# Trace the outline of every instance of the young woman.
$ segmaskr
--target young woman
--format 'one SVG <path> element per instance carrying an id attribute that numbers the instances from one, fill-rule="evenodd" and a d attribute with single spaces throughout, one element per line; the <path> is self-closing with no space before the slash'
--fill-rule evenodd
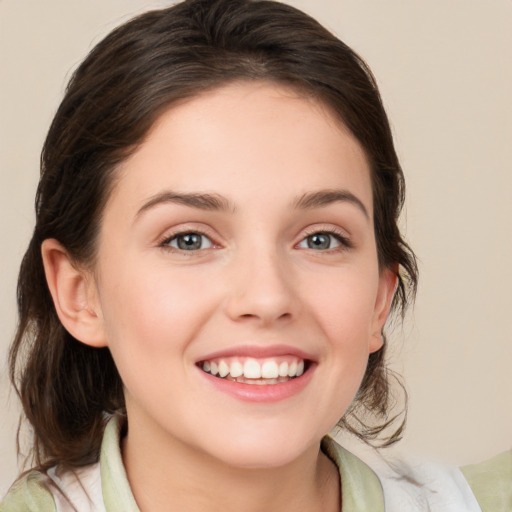
<path id="1" fill-rule="evenodd" d="M 305 14 L 277 2 L 237 0 L 190 0 L 164 10 L 146 13 L 114 31 L 94 49 L 73 76 L 49 132 L 43 151 L 35 231 L 21 268 L 19 283 L 20 327 L 11 350 L 11 373 L 34 433 L 35 469 L 15 483 L 0 510 L 104 510 L 109 511 L 218 510 L 397 511 L 401 510 L 480 511 L 474 491 L 485 506 L 498 503 L 484 494 L 490 489 L 479 467 L 465 471 L 471 485 L 458 470 L 379 476 L 326 435 L 337 424 L 368 440 L 381 433 L 386 444 L 398 439 L 401 427 L 389 419 L 384 326 L 391 310 L 404 308 L 416 289 L 417 273 L 414 256 L 396 227 L 403 200 L 403 177 L 379 94 L 369 69 L 355 53 Z M 508 482 L 502 468 L 491 489 Z M 507 466 L 504 458 L 494 462 L 492 468 Z M 505 492 L 499 510 L 506 510 Z"/>

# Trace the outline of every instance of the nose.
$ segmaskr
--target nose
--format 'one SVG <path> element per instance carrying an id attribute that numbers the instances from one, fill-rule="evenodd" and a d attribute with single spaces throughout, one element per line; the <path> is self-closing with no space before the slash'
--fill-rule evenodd
<path id="1" fill-rule="evenodd" d="M 254 251 L 250 254 L 240 255 L 239 259 L 233 266 L 230 273 L 228 286 L 229 290 L 226 302 L 226 313 L 233 321 L 253 321 L 265 327 L 276 323 L 285 323 L 298 316 L 299 310 L 299 303 L 296 286 L 289 263 L 275 251 Z"/>

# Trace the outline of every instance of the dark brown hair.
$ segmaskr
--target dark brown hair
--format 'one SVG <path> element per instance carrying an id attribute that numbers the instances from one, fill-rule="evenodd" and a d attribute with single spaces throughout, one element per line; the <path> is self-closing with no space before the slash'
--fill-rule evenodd
<path id="1" fill-rule="evenodd" d="M 365 150 L 372 172 L 375 233 L 380 267 L 400 268 L 394 307 L 403 310 L 416 286 L 417 270 L 414 256 L 402 238 L 396 223 L 404 200 L 404 182 L 387 119 L 374 78 L 366 65 L 351 49 L 307 15 L 294 8 L 274 1 L 244 0 L 188 0 L 169 8 L 148 12 L 119 27 L 96 46 L 74 73 L 51 126 L 41 155 L 41 176 L 36 198 L 36 228 L 21 266 L 18 285 L 19 327 L 10 352 L 10 375 L 33 430 L 35 464 L 42 469 L 58 463 L 77 467 L 97 460 L 105 420 L 109 414 L 124 408 L 123 386 L 108 349 L 95 349 L 78 342 L 64 329 L 58 318 L 46 283 L 41 256 L 41 243 L 48 238 L 56 238 L 79 265 L 94 265 L 96 241 L 103 208 L 114 183 L 116 167 L 139 147 L 156 118 L 175 101 L 234 80 L 263 80 L 286 84 L 323 102 L 350 130 Z M 382 350 L 370 355 L 366 374 L 352 407 L 339 424 L 366 439 L 374 437 L 388 424 L 389 386 Z M 368 413 L 376 415 L 381 423 L 367 426 Z"/>

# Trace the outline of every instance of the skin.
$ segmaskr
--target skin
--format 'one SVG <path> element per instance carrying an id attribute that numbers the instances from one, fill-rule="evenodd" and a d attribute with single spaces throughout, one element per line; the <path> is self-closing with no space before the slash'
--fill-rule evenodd
<path id="1" fill-rule="evenodd" d="M 367 160 L 359 143 L 329 111 L 312 99 L 275 84 L 252 82 L 227 85 L 175 105 L 160 117 L 139 149 L 122 165 L 102 220 L 94 271 L 73 267 L 64 250 L 54 239 L 43 243 L 43 255 L 49 284 L 61 321 L 76 338 L 93 346 L 109 346 L 124 383 L 129 427 L 122 448 L 129 481 L 141 510 L 205 510 L 340 510 L 340 493 L 336 468 L 319 450 L 320 440 L 345 412 L 360 385 L 370 353 L 382 347 L 381 334 L 397 282 L 391 269 L 379 270 L 374 233 L 370 173 Z M 209 354 L 241 345 L 266 347 L 278 344 L 310 354 L 315 366 L 307 385 L 293 396 L 277 402 L 247 402 L 226 394 L 208 383 L 195 363 Z M 162 199 L 167 192 L 222 195 L 222 208 L 207 209 Z M 295 203 L 306 194 L 337 190 L 346 195 L 324 204 L 298 208 Z M 178 248 L 176 233 L 203 233 L 203 248 L 187 252 Z M 313 233 L 336 232 L 327 238 L 332 247 L 319 249 L 308 246 Z"/>

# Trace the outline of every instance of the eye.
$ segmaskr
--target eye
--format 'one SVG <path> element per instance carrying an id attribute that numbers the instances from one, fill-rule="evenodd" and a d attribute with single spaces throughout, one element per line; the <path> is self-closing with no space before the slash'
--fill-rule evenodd
<path id="1" fill-rule="evenodd" d="M 211 248 L 213 245 L 212 241 L 205 235 L 197 232 L 189 232 L 177 234 L 166 240 L 162 245 L 168 246 L 179 250 L 188 251 L 194 251 Z"/>
<path id="2" fill-rule="evenodd" d="M 348 246 L 348 243 L 345 238 L 340 235 L 336 233 L 322 232 L 317 232 L 309 235 L 302 240 L 298 245 L 298 247 L 322 251 L 337 248 L 341 246 Z"/>

